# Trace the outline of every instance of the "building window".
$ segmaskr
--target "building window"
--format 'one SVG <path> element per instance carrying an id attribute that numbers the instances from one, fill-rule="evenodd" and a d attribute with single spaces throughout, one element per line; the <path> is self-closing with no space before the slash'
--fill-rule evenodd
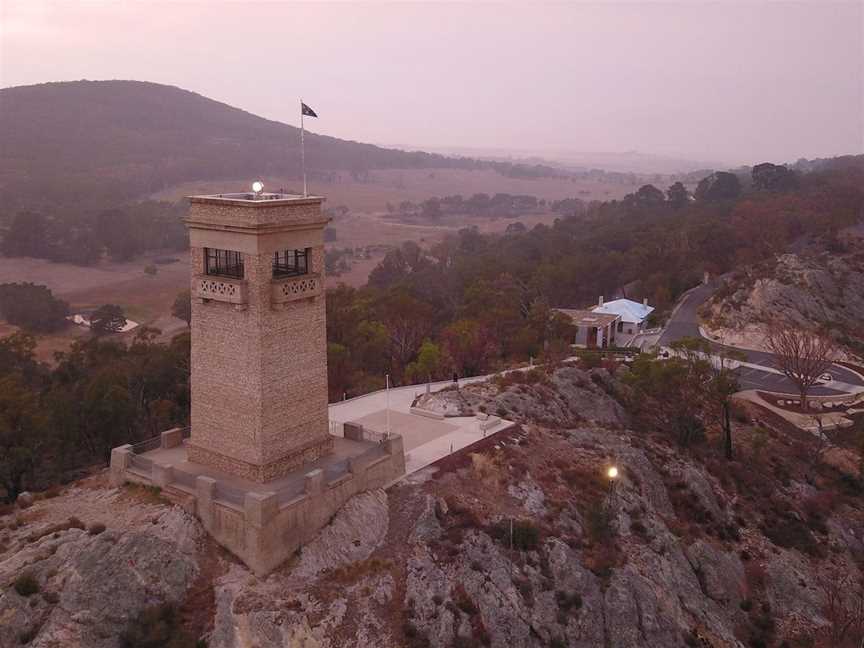
<path id="1" fill-rule="evenodd" d="M 273 270 L 273 277 L 279 277 L 304 275 L 309 272 L 308 265 L 308 261 L 310 254 L 310 248 L 306 248 L 301 250 L 287 250 L 274 253 Z"/>
<path id="2" fill-rule="evenodd" d="M 623 332 L 623 325 L 624 325 L 623 321 L 619 321 L 617 327 L 618 332 Z"/>
<path id="3" fill-rule="evenodd" d="M 244 278 L 244 268 L 242 254 L 236 251 L 226 250 L 211 248 L 205 248 L 204 252 L 205 270 L 205 274 L 230 277 L 240 279 Z"/>

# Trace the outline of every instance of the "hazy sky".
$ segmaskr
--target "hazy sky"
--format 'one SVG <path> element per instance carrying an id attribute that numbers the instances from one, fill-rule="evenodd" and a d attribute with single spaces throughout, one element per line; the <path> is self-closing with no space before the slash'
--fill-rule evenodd
<path id="1" fill-rule="evenodd" d="M 864 3 L 692 2 L 680 3 L 459 4 L 238 2 L 34 0 L 0 0 L 0 85 L 9 86 L 73 79 L 137 79 L 176 85 L 272 119 L 298 124 L 297 100 L 300 96 L 322 116 L 310 125 L 315 131 L 355 140 L 422 147 L 476 147 L 517 150 L 638 151 L 738 162 L 793 159 L 864 151 Z"/>

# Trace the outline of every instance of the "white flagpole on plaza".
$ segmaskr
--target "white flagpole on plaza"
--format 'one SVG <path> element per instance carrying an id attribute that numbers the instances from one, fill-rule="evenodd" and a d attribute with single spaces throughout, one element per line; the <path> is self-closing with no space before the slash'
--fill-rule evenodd
<path id="1" fill-rule="evenodd" d="M 304 124 L 304 118 L 303 103 L 301 98 L 300 102 L 301 108 L 301 161 L 303 181 L 303 196 L 307 198 L 307 186 L 305 166 L 305 155 L 304 132 L 305 131 Z"/>

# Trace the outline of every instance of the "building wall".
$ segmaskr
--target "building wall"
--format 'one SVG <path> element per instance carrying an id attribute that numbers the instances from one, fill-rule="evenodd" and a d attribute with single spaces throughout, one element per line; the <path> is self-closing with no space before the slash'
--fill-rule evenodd
<path id="1" fill-rule="evenodd" d="M 596 338 L 596 342 L 592 343 L 591 348 L 601 348 L 605 345 L 606 346 L 614 345 L 615 335 L 613 327 L 608 326 L 594 327 L 597 329 Z M 574 344 L 578 346 L 588 347 L 588 342 L 589 332 L 591 327 L 580 325 L 577 331 Z"/>
<path id="2" fill-rule="evenodd" d="M 320 213 L 320 199 L 317 203 L 288 206 L 243 207 L 193 203 L 189 219 L 192 269 L 191 435 L 188 458 L 259 482 L 273 479 L 303 463 L 314 461 L 333 447 L 328 433 L 325 301 L 323 292 L 324 270 L 323 229 L 327 221 Z M 244 272 L 242 283 L 244 297 L 234 302 L 194 297 L 204 273 L 204 247 L 215 247 L 243 252 Z M 274 298 L 273 254 L 276 250 L 311 248 L 309 277 L 318 284 L 308 296 L 281 302 Z M 252 222 L 250 230 L 219 229 Z M 276 283 L 297 282 L 306 278 L 276 279 Z"/>

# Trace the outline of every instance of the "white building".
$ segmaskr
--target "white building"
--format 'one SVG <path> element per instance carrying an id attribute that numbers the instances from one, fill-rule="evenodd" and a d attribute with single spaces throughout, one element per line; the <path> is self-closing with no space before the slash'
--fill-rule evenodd
<path id="1" fill-rule="evenodd" d="M 641 303 L 624 298 L 615 300 L 605 303 L 601 295 L 597 305 L 591 308 L 592 312 L 599 314 L 616 315 L 618 319 L 616 324 L 618 333 L 629 335 L 635 335 L 644 330 L 649 316 L 655 309 L 647 304 L 647 298 Z"/>

